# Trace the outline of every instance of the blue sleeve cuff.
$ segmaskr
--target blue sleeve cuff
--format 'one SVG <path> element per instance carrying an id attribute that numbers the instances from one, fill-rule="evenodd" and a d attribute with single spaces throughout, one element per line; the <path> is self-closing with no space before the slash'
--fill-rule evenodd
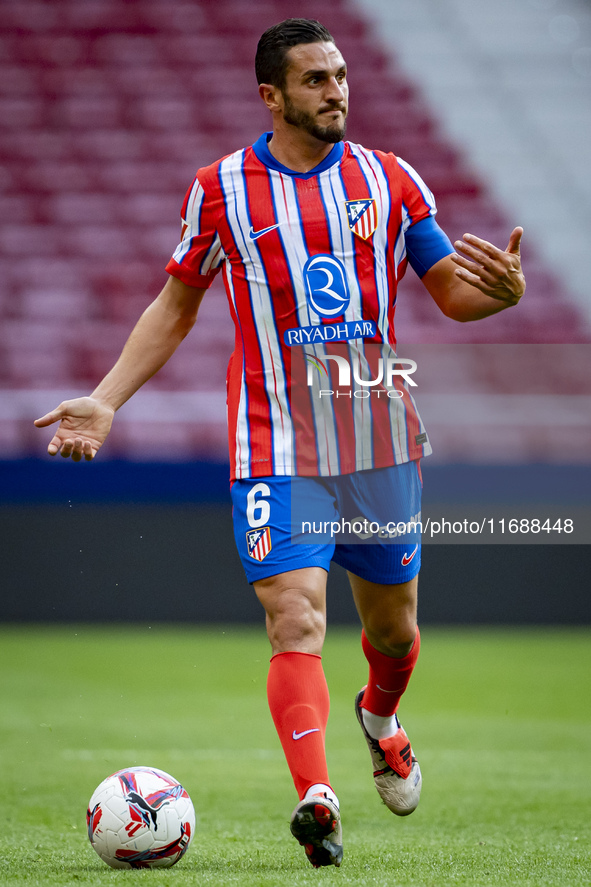
<path id="1" fill-rule="evenodd" d="M 409 264 L 421 279 L 429 269 L 441 259 L 454 252 L 451 242 L 445 233 L 438 225 L 432 215 L 410 226 L 405 234 L 406 251 Z"/>

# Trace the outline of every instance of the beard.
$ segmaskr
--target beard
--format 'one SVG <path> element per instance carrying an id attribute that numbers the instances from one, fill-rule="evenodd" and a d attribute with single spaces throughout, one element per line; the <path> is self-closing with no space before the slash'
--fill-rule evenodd
<path id="1" fill-rule="evenodd" d="M 343 140 L 346 130 L 346 121 L 344 118 L 342 123 L 334 123 L 327 126 L 323 126 L 317 123 L 315 116 L 295 106 L 287 94 L 283 93 L 283 97 L 285 103 L 283 117 L 285 122 L 298 128 L 302 129 L 319 140 L 329 143 L 337 143 Z M 334 110 L 343 110 L 341 106 L 336 106 Z"/>

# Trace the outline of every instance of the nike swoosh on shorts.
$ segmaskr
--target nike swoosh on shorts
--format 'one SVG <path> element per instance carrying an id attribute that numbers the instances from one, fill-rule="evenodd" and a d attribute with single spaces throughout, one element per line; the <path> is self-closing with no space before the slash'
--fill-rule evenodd
<path id="1" fill-rule="evenodd" d="M 405 551 L 405 553 L 400 563 L 404 566 L 408 565 L 411 562 L 415 555 L 418 549 L 418 543 L 409 557 Z"/>

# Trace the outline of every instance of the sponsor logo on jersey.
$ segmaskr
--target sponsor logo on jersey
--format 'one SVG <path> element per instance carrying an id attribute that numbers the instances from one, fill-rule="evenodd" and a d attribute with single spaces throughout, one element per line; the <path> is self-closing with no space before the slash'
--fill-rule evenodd
<path id="1" fill-rule="evenodd" d="M 270 527 L 269 526 L 258 529 L 253 529 L 246 532 L 247 549 L 249 556 L 258 561 L 262 561 L 268 554 L 272 548 Z"/>
<path id="2" fill-rule="evenodd" d="M 323 324 L 311 326 L 291 328 L 284 332 L 284 343 L 289 346 L 315 344 L 342 341 L 361 338 L 373 338 L 377 333 L 377 327 L 376 322 L 369 320 L 343 322 L 336 324 Z"/>
<path id="3" fill-rule="evenodd" d="M 344 314 L 350 303 L 350 294 L 345 267 L 336 257 L 326 254 L 319 254 L 309 258 L 303 268 L 303 276 L 307 299 L 310 306 L 320 317 L 334 319 Z"/>
<path id="4" fill-rule="evenodd" d="M 364 240 L 368 239 L 376 229 L 378 221 L 377 209 L 375 199 L 371 198 L 366 198 L 362 199 L 352 200 L 345 201 L 349 227 L 352 232 Z"/>
<path id="5" fill-rule="evenodd" d="M 322 319 L 335 319 L 344 314 L 349 305 L 351 297 L 344 265 L 333 255 L 319 254 L 308 258 L 302 271 L 308 305 Z M 330 324 L 324 323 L 292 328 L 284 331 L 284 342 L 287 346 L 318 344 L 364 338 L 373 338 L 377 333 L 377 324 L 372 320 L 364 319 Z"/>

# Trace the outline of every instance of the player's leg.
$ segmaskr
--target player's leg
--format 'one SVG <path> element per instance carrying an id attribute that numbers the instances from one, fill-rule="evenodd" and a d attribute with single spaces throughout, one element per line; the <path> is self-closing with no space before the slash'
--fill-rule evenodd
<path id="1" fill-rule="evenodd" d="M 371 753 L 376 789 L 390 810 L 401 816 L 412 812 L 418 804 L 422 782 L 420 768 L 412 752 L 411 744 L 397 717 L 399 702 L 407 687 L 418 658 L 420 647 L 420 636 L 416 620 L 418 575 L 404 583 L 386 584 L 374 583 L 353 574 L 349 573 L 354 599 L 362 624 L 362 645 L 369 667 L 368 685 L 361 690 L 356 699 L 356 712 Z"/>
<path id="2" fill-rule="evenodd" d="M 326 629 L 326 591 L 327 571 L 320 567 L 310 567 L 288 571 L 254 581 L 253 585 L 259 600 L 265 609 L 267 632 L 272 649 L 273 656 L 289 651 L 317 655 L 321 655 Z"/>
<path id="3" fill-rule="evenodd" d="M 305 848 L 308 857 L 313 866 L 339 865 L 342 857 L 342 841 L 337 800 L 329 781 L 325 750 L 325 733 L 329 710 L 329 696 L 321 658 L 326 625 L 325 593 L 327 572 L 335 545 L 293 545 L 291 531 L 290 478 L 275 477 L 254 481 L 237 481 L 232 488 L 234 527 L 237 546 L 249 580 L 253 585 L 265 610 L 267 629 L 272 651 L 268 680 L 268 699 L 271 712 L 300 801 L 292 816 L 291 831 Z"/>
<path id="4" fill-rule="evenodd" d="M 272 648 L 272 656 L 268 675 L 267 690 L 269 706 L 299 798 L 303 799 L 312 787 L 320 785 L 330 787 L 325 752 L 325 735 L 329 712 L 329 693 L 322 665 L 321 655 L 325 632 L 325 608 L 326 570 L 316 567 L 291 571 L 254 582 L 256 593 L 266 612 L 267 629 Z"/>
<path id="5" fill-rule="evenodd" d="M 369 665 L 369 677 L 362 708 L 373 715 L 371 722 L 378 739 L 391 735 L 400 700 L 407 687 L 419 654 L 420 638 L 416 619 L 418 575 L 404 583 L 387 585 L 375 583 L 349 573 L 353 595 L 363 628 L 362 633 L 362 647 Z"/>
<path id="6" fill-rule="evenodd" d="M 292 817 L 291 830 L 305 848 L 311 863 L 316 867 L 329 864 L 339 865 L 342 857 L 342 841 L 337 799 L 329 780 L 325 749 L 325 735 L 329 712 L 329 693 L 322 665 L 321 655 L 326 627 L 326 570 L 316 567 L 291 571 L 254 582 L 256 593 L 266 612 L 267 630 L 273 653 L 269 670 L 267 688 L 269 706 L 300 801 Z"/>
<path id="7" fill-rule="evenodd" d="M 421 555 L 420 536 L 421 480 L 418 463 L 406 463 L 389 468 L 358 473 L 340 485 L 338 495 L 353 530 L 363 516 L 368 527 L 361 543 L 354 543 L 351 535 L 342 543 L 337 544 L 334 559 L 348 570 L 355 603 L 362 623 L 362 645 L 369 667 L 368 685 L 356 697 L 356 712 L 371 752 L 376 786 L 381 797 L 393 812 L 404 815 L 414 810 L 419 800 L 421 778 L 419 768 L 406 735 L 400 726 L 396 714 L 401 696 L 405 692 L 418 657 L 420 642 L 417 625 L 417 590 Z"/>
<path id="8" fill-rule="evenodd" d="M 330 702 L 321 656 L 326 628 L 326 571 L 318 567 L 309 567 L 272 576 L 254 583 L 257 596 L 265 609 L 268 635 L 273 653 L 267 681 L 267 696 L 271 713 L 299 799 L 291 819 L 291 832 L 304 847 L 313 867 L 341 864 L 343 849 L 338 800 L 330 784 L 326 761 L 325 738 Z"/>
<path id="9" fill-rule="evenodd" d="M 383 685 L 386 676 L 383 672 L 403 670 L 404 678 L 398 690 L 389 683 L 390 699 L 386 707 L 395 713 L 411 674 L 401 663 L 413 662 L 418 655 L 419 636 L 417 621 L 417 604 L 418 574 L 405 582 L 388 584 L 372 582 L 349 571 L 348 574 L 356 607 L 362 624 L 362 643 L 370 666 L 376 673 L 377 681 Z M 384 708 L 385 702 L 378 696 L 375 703 L 377 707 Z M 368 691 L 373 696 L 371 677 Z"/>

